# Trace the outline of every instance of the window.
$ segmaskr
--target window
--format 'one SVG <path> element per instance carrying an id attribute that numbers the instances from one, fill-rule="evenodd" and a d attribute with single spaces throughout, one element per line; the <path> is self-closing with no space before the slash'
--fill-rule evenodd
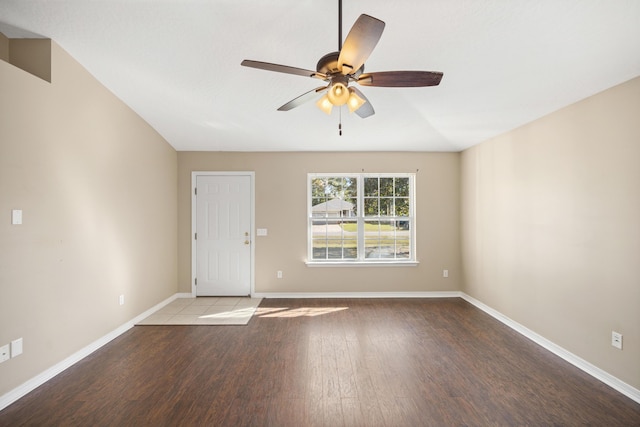
<path id="1" fill-rule="evenodd" d="M 308 214 L 309 241 L 308 246 L 308 263 L 325 263 L 329 262 L 352 263 L 364 262 L 368 263 L 415 262 L 414 202 L 414 182 L 415 174 L 308 174 L 309 193 Z"/>

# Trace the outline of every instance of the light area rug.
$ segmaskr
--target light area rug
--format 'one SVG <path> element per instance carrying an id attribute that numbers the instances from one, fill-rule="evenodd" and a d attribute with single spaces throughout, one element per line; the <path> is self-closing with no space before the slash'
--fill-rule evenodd
<path id="1" fill-rule="evenodd" d="M 178 298 L 141 321 L 136 325 L 246 325 L 254 314 L 262 298 L 238 297 L 199 297 L 195 298 Z"/>

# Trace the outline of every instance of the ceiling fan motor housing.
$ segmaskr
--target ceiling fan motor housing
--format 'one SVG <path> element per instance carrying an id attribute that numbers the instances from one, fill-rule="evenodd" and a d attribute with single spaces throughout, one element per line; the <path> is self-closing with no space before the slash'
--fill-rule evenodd
<path id="1" fill-rule="evenodd" d="M 333 75 L 342 75 L 342 68 L 338 63 L 340 52 L 332 52 L 323 56 L 318 62 L 316 67 L 316 71 L 323 74 L 332 76 Z M 364 72 L 364 63 L 357 71 L 351 74 L 355 78 Z"/>
<path id="2" fill-rule="evenodd" d="M 317 64 L 316 69 L 319 73 L 327 74 L 331 74 L 342 73 L 338 65 L 339 52 L 332 52 L 325 55 L 319 60 Z"/>

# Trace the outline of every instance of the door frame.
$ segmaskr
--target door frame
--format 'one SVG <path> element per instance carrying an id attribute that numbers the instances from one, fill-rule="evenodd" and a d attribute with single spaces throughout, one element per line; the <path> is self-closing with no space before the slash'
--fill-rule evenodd
<path id="1" fill-rule="evenodd" d="M 192 171 L 191 178 L 191 197 L 192 201 L 191 210 L 192 215 L 191 222 L 191 239 L 192 243 L 191 248 L 192 267 L 191 268 L 191 289 L 192 298 L 197 296 L 195 283 L 197 267 L 197 252 L 195 234 L 197 232 L 196 185 L 198 176 L 250 176 L 250 238 L 251 244 L 250 251 L 250 294 L 252 297 L 255 293 L 255 189 L 255 171 Z"/>

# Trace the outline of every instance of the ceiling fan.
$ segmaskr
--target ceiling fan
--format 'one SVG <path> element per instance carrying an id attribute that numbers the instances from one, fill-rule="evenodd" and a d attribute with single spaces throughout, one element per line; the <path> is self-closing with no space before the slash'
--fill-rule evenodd
<path id="1" fill-rule="evenodd" d="M 443 72 L 427 71 L 393 71 L 364 73 L 364 64 L 379 41 L 385 26 L 385 22 L 365 14 L 360 15 L 352 27 L 342 44 L 342 0 L 339 0 L 338 51 L 329 53 L 320 58 L 314 71 L 283 65 L 251 60 L 242 60 L 242 66 L 321 79 L 329 84 L 318 87 L 297 97 L 278 108 L 279 111 L 287 111 L 299 106 L 315 98 L 321 93 L 326 92 L 317 102 L 317 106 L 323 111 L 330 115 L 333 106 L 347 105 L 350 111 L 365 119 L 375 113 L 371 104 L 361 91 L 348 85 L 353 82 L 363 86 L 392 87 L 414 87 L 435 86 L 439 84 L 443 76 Z"/>

